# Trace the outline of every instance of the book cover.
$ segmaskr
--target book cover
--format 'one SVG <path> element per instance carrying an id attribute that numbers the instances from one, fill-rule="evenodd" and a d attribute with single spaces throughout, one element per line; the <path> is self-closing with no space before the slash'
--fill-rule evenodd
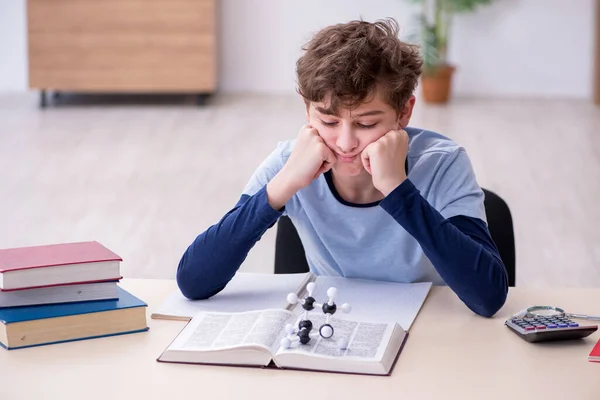
<path id="1" fill-rule="evenodd" d="M 89 302 L 71 303 L 22 307 L 14 308 L 0 309 L 0 321 L 4 324 L 9 324 L 19 322 L 36 320 L 76 315 L 109 311 L 113 310 L 147 306 L 147 304 L 120 287 L 118 289 L 119 300 L 105 300 Z"/>
<path id="2" fill-rule="evenodd" d="M 9 347 L 0 341 L 0 347 L 6 350 L 13 350 L 44 346 L 72 342 L 87 340 L 98 339 L 108 337 L 126 335 L 145 332 L 149 331 L 149 327 L 145 327 L 147 328 L 106 334 L 87 336 L 81 337 L 73 339 L 60 340 L 42 343 L 31 345 L 16 347 Z"/>
<path id="3" fill-rule="evenodd" d="M 24 287 L 9 289 L 0 288 L 0 292 L 8 293 L 12 292 L 16 293 L 33 289 L 38 289 L 69 286 L 74 286 L 84 284 L 106 283 L 109 282 L 118 282 L 122 279 L 122 275 L 116 279 L 111 278 L 107 279 L 93 280 L 81 282 L 72 282 L 56 284 L 50 284 L 41 286 L 29 287 Z"/>
<path id="4" fill-rule="evenodd" d="M 0 249 L 0 273 L 25 269 L 49 267 L 51 266 L 113 261 L 122 261 L 122 258 L 96 241 L 91 241 L 87 242 L 81 242 L 57 244 L 24 247 L 5 249 Z"/>

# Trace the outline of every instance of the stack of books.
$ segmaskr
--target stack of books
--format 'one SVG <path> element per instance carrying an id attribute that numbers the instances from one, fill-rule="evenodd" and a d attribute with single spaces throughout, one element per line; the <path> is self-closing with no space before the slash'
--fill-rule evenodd
<path id="1" fill-rule="evenodd" d="M 121 257 L 97 242 L 70 243 L 5 249 L 0 249 L 0 346 L 9 349 L 13 349 L 123 334 L 147 331 L 146 310 L 147 304 L 119 286 Z"/>

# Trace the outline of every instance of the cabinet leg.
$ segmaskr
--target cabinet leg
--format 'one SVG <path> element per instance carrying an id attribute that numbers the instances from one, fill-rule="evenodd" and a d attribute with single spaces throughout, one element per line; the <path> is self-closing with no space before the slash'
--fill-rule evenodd
<path id="1" fill-rule="evenodd" d="M 43 109 L 46 108 L 48 104 L 47 99 L 47 94 L 45 90 L 41 90 L 40 93 L 39 107 Z"/>
<path id="2" fill-rule="evenodd" d="M 207 94 L 197 94 L 196 97 L 196 104 L 199 106 L 204 106 L 206 103 L 208 96 Z"/>

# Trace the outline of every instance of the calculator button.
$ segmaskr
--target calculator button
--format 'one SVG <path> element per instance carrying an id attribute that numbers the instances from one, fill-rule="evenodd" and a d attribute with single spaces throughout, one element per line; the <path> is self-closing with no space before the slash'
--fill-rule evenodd
<path id="1" fill-rule="evenodd" d="M 535 328 L 536 329 L 540 330 L 541 329 L 546 329 L 546 326 L 544 325 L 536 325 Z"/>
<path id="2" fill-rule="evenodd" d="M 578 327 L 579 325 L 580 324 L 576 323 L 573 322 L 568 325 L 571 327 Z"/>
<path id="3" fill-rule="evenodd" d="M 559 326 L 556 324 L 549 324 L 548 323 L 547 328 L 551 329 L 556 328 Z"/>
<path id="4" fill-rule="evenodd" d="M 527 331 L 530 331 L 535 329 L 535 327 L 530 325 L 526 326 L 523 328 Z"/>
<path id="5" fill-rule="evenodd" d="M 565 323 L 560 323 L 558 324 L 559 328 L 561 328 L 568 327 L 569 325 Z"/>

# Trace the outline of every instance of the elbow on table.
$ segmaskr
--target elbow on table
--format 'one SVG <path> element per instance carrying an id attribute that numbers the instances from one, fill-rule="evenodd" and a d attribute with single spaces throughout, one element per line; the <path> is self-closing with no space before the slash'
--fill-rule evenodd
<path id="1" fill-rule="evenodd" d="M 199 265 L 190 265 L 184 256 L 181 260 L 178 267 L 176 275 L 176 282 L 182 294 L 187 298 L 191 300 L 204 300 L 209 298 L 216 294 L 224 288 L 217 288 L 217 289 L 209 287 L 209 279 L 204 279 L 200 271 L 201 269 Z"/>
<path id="2" fill-rule="evenodd" d="M 483 317 L 489 318 L 494 316 L 504 305 L 507 299 L 509 286 L 508 279 L 508 275 L 505 267 L 499 259 L 492 270 L 494 273 L 490 279 L 486 279 L 486 283 L 482 283 L 478 290 L 479 294 L 475 296 L 476 300 L 468 307 L 475 313 Z"/>
<path id="3" fill-rule="evenodd" d="M 506 301 L 508 292 L 508 288 L 506 286 L 505 288 L 499 289 L 495 295 L 491 296 L 487 296 L 483 298 L 476 304 L 469 307 L 472 311 L 479 315 L 483 317 L 490 318 L 492 317 L 502 308 Z"/>

